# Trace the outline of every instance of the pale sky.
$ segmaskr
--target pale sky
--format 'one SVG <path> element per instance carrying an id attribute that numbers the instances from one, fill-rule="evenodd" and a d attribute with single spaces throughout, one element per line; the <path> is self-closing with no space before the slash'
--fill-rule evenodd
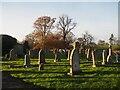
<path id="1" fill-rule="evenodd" d="M 77 22 L 77 26 L 76 27 L 73 31 L 76 37 L 80 37 L 85 31 L 87 31 L 93 35 L 97 42 L 100 38 L 101 39 L 108 41 L 109 38 L 112 33 L 117 37 L 118 35 L 118 2 L 2 2 L 2 29 L 0 33 L 10 35 L 16 38 L 20 41 L 24 39 L 25 35 L 29 34 L 30 33 L 34 30 L 33 25 L 33 23 L 38 17 L 46 15 L 51 17 L 53 18 L 57 18 L 57 19 L 54 25 L 56 25 L 57 21 L 58 21 L 58 17 L 62 15 L 63 14 L 65 14 L 72 18 L 74 22 Z"/>

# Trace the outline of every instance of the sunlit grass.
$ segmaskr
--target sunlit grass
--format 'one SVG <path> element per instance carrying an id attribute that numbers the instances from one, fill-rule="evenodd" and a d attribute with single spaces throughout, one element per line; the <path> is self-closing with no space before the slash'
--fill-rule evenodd
<path id="1" fill-rule="evenodd" d="M 23 81 L 28 82 L 30 82 L 37 86 L 40 86 L 48 88 L 102 88 L 118 88 L 120 83 L 120 64 L 116 64 L 116 63 L 106 66 L 101 66 L 94 68 L 92 66 L 92 61 L 87 61 L 84 59 L 83 58 L 80 62 L 80 67 L 81 73 L 72 77 L 68 76 L 67 74 L 69 71 L 70 66 L 69 65 L 69 61 L 65 60 L 67 59 L 62 59 L 61 62 L 54 62 L 54 59 L 46 59 L 46 63 L 44 66 L 44 70 L 42 71 L 38 71 L 38 64 L 37 66 L 38 59 L 31 59 L 31 65 L 34 67 L 30 68 L 23 68 L 24 60 L 22 59 L 16 59 L 18 60 L 10 61 L 3 61 L 2 64 L 2 70 L 5 72 L 9 72 L 13 77 L 23 79 Z M 16 67 L 14 68 L 8 68 L 9 63 L 10 64 L 12 64 Z M 101 63 L 101 60 L 99 60 L 99 63 Z"/>

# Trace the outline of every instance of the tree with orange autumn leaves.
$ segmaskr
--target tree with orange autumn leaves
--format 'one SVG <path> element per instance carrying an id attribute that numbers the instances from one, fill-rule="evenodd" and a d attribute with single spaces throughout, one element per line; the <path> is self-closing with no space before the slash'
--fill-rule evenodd
<path id="1" fill-rule="evenodd" d="M 68 25 L 67 28 L 66 28 L 66 26 L 65 27 L 66 29 L 66 30 L 69 30 L 69 31 L 66 31 L 66 34 L 65 35 L 67 36 L 63 37 L 64 36 L 63 33 L 65 33 L 65 32 L 62 31 L 64 31 L 65 31 L 65 29 L 64 30 L 60 29 L 58 31 L 58 26 L 59 22 L 57 25 L 57 32 L 52 33 L 54 32 L 50 31 L 56 27 L 53 25 L 56 19 L 57 18 L 52 18 L 48 16 L 42 16 L 40 17 L 34 22 L 34 26 L 35 30 L 31 33 L 27 35 L 26 34 L 25 40 L 27 40 L 29 42 L 30 48 L 34 49 L 36 48 L 40 48 L 44 49 L 45 48 L 49 49 L 60 48 L 67 48 L 69 46 L 69 42 L 73 41 L 72 40 L 72 37 L 75 35 L 71 32 L 69 32 L 76 26 L 74 25 L 73 27 L 69 26 L 69 24 L 70 23 L 72 22 L 71 19 L 67 18 L 69 17 L 65 17 L 64 16 L 65 20 L 69 20 L 64 23 L 68 23 L 68 24 L 65 24 Z"/>

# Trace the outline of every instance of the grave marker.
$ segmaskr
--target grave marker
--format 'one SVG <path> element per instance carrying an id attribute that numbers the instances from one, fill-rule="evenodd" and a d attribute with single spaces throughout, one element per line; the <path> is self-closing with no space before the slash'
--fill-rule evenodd
<path id="1" fill-rule="evenodd" d="M 71 50 L 68 50 L 68 55 L 67 60 L 70 60 L 70 56 Z"/>
<path id="2" fill-rule="evenodd" d="M 86 58 L 87 60 L 91 60 L 91 50 L 92 49 L 88 48 L 86 54 L 87 54 Z"/>
<path id="3" fill-rule="evenodd" d="M 107 63 L 112 62 L 109 60 L 112 60 L 112 46 L 113 45 L 109 44 L 109 53 L 107 57 Z"/>
<path id="4" fill-rule="evenodd" d="M 92 67 L 96 67 L 97 63 L 96 62 L 96 58 L 97 60 L 95 53 L 97 51 L 93 50 L 92 51 L 92 57 L 93 63 Z"/>
<path id="5" fill-rule="evenodd" d="M 78 74 L 80 70 L 80 63 L 79 50 L 79 45 L 80 47 L 79 42 L 74 42 L 73 44 L 73 48 L 71 52 L 70 59 L 70 73 L 67 74 L 71 76 L 77 74 Z"/>
<path id="6" fill-rule="evenodd" d="M 39 64 L 43 63 L 44 65 L 45 61 L 44 50 L 42 48 L 39 52 L 38 57 L 38 64 Z"/>
<path id="7" fill-rule="evenodd" d="M 61 61 L 60 56 L 60 54 L 59 49 L 55 49 L 55 57 L 54 62 L 60 62 Z"/>
<path id="8" fill-rule="evenodd" d="M 16 51 L 15 53 L 15 49 L 11 49 L 10 51 L 9 60 L 15 60 L 17 56 Z"/>
<path id="9" fill-rule="evenodd" d="M 40 64 L 39 65 L 39 70 L 38 68 L 39 71 L 44 70 L 44 64 L 42 63 Z"/>
<path id="10" fill-rule="evenodd" d="M 104 65 L 106 64 L 106 60 L 107 56 L 106 50 L 103 50 L 102 55 L 102 60 L 103 58 L 102 65 Z"/>
<path id="11" fill-rule="evenodd" d="M 24 60 L 24 67 L 31 67 L 30 62 L 30 56 L 27 54 L 26 53 Z"/>

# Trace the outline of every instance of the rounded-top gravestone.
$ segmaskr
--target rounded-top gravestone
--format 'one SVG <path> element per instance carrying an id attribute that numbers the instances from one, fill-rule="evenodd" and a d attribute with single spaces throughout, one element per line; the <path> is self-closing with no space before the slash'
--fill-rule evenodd
<path id="1" fill-rule="evenodd" d="M 73 44 L 73 48 L 71 52 L 70 59 L 70 73 L 67 74 L 71 76 L 77 74 L 78 74 L 80 70 L 80 63 L 79 50 L 80 45 L 79 42 L 74 42 Z"/>

